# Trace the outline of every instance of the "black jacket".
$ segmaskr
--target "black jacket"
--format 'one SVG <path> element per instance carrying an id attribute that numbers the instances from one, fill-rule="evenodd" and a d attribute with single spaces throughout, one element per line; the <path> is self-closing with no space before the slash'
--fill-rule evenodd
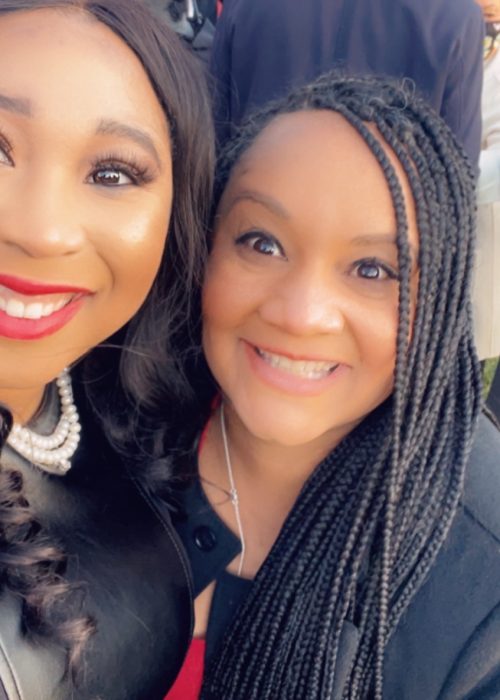
<path id="1" fill-rule="evenodd" d="M 449 534 L 424 584 L 415 596 L 396 628 L 386 650 L 384 677 L 384 700 L 500 700 L 500 432 L 482 415 L 467 468 L 464 492 Z M 249 591 L 252 582 L 224 572 L 225 568 L 241 549 L 238 540 L 213 511 L 198 485 L 194 484 L 182 495 L 187 517 L 178 514 L 176 527 L 189 555 L 193 571 L 194 589 L 197 594 L 213 580 L 217 580 L 207 631 L 207 660 L 216 652 L 217 646 L 237 608 Z M 346 621 L 341 636 L 335 679 L 334 700 L 339 700 L 358 642 L 358 629 Z M 328 700 L 324 698 L 308 698 L 308 700 Z"/>
<path id="2" fill-rule="evenodd" d="M 6 590 L 0 597 L 0 699 L 2 683 L 9 700 L 163 700 L 181 665 L 188 645 L 192 622 L 190 579 L 187 562 L 172 528 L 167 511 L 158 512 L 99 434 L 98 428 L 88 415 L 82 419 L 82 441 L 69 472 L 63 477 L 49 476 L 4 450 L 1 466 L 22 471 L 27 496 L 39 520 L 56 541 L 62 544 L 68 556 L 67 579 L 82 583 L 85 599 L 83 611 L 93 617 L 97 624 L 97 632 L 89 641 L 81 668 L 79 685 L 72 687 L 64 677 L 64 659 L 60 650 L 46 643 L 32 644 L 21 632 L 19 602 Z"/>

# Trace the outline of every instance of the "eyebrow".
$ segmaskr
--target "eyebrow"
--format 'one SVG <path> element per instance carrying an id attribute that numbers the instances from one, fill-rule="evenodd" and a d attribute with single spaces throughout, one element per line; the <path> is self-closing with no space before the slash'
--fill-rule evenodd
<path id="1" fill-rule="evenodd" d="M 23 98 L 10 97 L 4 94 L 0 94 L 0 108 L 8 111 L 30 117 L 32 114 L 32 108 L 30 100 Z"/>
<path id="2" fill-rule="evenodd" d="M 98 135 L 103 134 L 109 134 L 130 139 L 148 151 L 153 158 L 160 169 L 162 168 L 162 163 L 158 152 L 150 135 L 142 129 L 128 125 L 124 123 L 109 119 L 104 119 L 99 122 L 95 133 Z"/>
<path id="3" fill-rule="evenodd" d="M 363 234 L 352 239 L 352 244 L 360 246 L 374 244 L 379 244 L 391 245 L 397 248 L 397 240 L 394 234 L 390 233 L 388 234 Z M 414 245 L 408 240 L 408 244 L 411 254 L 416 258 L 417 256 L 417 252 Z"/>
<path id="4" fill-rule="evenodd" d="M 226 214 L 241 201 L 250 201 L 263 206 L 271 212 L 281 218 L 288 219 L 290 218 L 290 213 L 275 199 L 255 190 L 243 190 L 233 197 L 224 208 L 224 214 Z"/>
<path id="5" fill-rule="evenodd" d="M 154 158 L 159 168 L 161 168 L 162 164 L 157 150 L 152 139 L 148 133 L 136 127 L 132 127 L 124 123 L 108 119 L 104 119 L 99 122 L 95 134 L 110 134 L 124 137 L 132 140 L 147 150 Z M 25 116 L 31 117 L 33 114 L 31 101 L 25 98 L 10 97 L 0 93 L 0 109 L 2 109 Z"/>

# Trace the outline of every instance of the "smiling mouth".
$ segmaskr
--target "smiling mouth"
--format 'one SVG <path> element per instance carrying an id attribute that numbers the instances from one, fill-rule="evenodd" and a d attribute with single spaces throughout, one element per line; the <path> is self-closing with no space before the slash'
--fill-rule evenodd
<path id="1" fill-rule="evenodd" d="M 13 294 L 12 290 L 0 285 L 0 311 L 2 311 L 11 318 L 37 320 L 48 317 L 62 309 L 73 301 L 78 295 L 73 293 L 45 295 L 43 299 L 29 299 L 17 294 Z"/>
<path id="2" fill-rule="evenodd" d="M 296 360 L 286 356 L 265 351 L 254 345 L 254 352 L 267 364 L 272 367 L 304 379 L 313 380 L 321 380 L 330 375 L 338 368 L 340 363 L 335 363 L 324 361 Z"/>
<path id="3" fill-rule="evenodd" d="M 78 313 L 87 297 L 92 294 L 89 290 L 77 287 L 68 287 L 57 284 L 48 284 L 0 274 L 0 337 L 18 341 L 37 340 L 53 334 L 69 323 L 74 316 Z"/>
<path id="4" fill-rule="evenodd" d="M 0 310 L 12 318 L 23 318 L 32 320 L 36 320 L 50 316 L 57 311 L 59 311 L 75 299 L 76 294 L 55 294 L 43 300 L 23 300 L 18 295 L 13 296 L 11 290 L 0 285 Z"/>

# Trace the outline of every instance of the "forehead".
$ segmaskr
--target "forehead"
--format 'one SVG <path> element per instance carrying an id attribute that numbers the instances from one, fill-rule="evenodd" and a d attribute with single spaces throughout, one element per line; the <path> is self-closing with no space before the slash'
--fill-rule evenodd
<path id="1" fill-rule="evenodd" d="M 260 133 L 235 166 L 228 182 L 227 193 L 237 188 L 265 190 L 269 194 L 298 205 L 314 207 L 316 212 L 323 209 L 326 216 L 331 207 L 344 208 L 352 220 L 353 215 L 362 219 L 370 216 L 370 212 L 383 212 L 387 218 L 394 217 L 393 204 L 386 178 L 377 160 L 363 139 L 344 117 L 332 111 L 325 110 L 305 111 L 277 115 Z M 381 144 L 394 168 L 403 192 L 409 223 L 415 220 L 413 199 L 407 178 L 400 163 L 372 125 L 367 125 Z"/>
<path id="2" fill-rule="evenodd" d="M 147 76 L 139 60 L 123 40 L 107 27 L 83 11 L 71 9 L 41 9 L 0 15 L 0 49 L 2 57 L 0 64 L 0 93 L 11 97 L 29 100 L 32 105 L 32 116 L 50 115 L 53 120 L 55 112 L 61 112 L 61 120 L 67 124 L 75 119 L 80 123 L 85 115 L 90 119 L 106 116 L 148 123 L 154 128 L 166 130 L 165 116 Z"/>

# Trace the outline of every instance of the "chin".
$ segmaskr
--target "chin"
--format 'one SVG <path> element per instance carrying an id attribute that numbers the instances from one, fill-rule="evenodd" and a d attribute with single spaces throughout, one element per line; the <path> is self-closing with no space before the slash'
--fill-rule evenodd
<path id="1" fill-rule="evenodd" d="M 319 421 L 312 420 L 310 414 L 301 412 L 281 410 L 271 411 L 266 411 L 256 406 L 248 406 L 238 413 L 247 430 L 255 437 L 263 441 L 286 447 L 298 447 L 312 442 L 319 438 L 331 429 L 332 425 L 322 426 Z"/>

